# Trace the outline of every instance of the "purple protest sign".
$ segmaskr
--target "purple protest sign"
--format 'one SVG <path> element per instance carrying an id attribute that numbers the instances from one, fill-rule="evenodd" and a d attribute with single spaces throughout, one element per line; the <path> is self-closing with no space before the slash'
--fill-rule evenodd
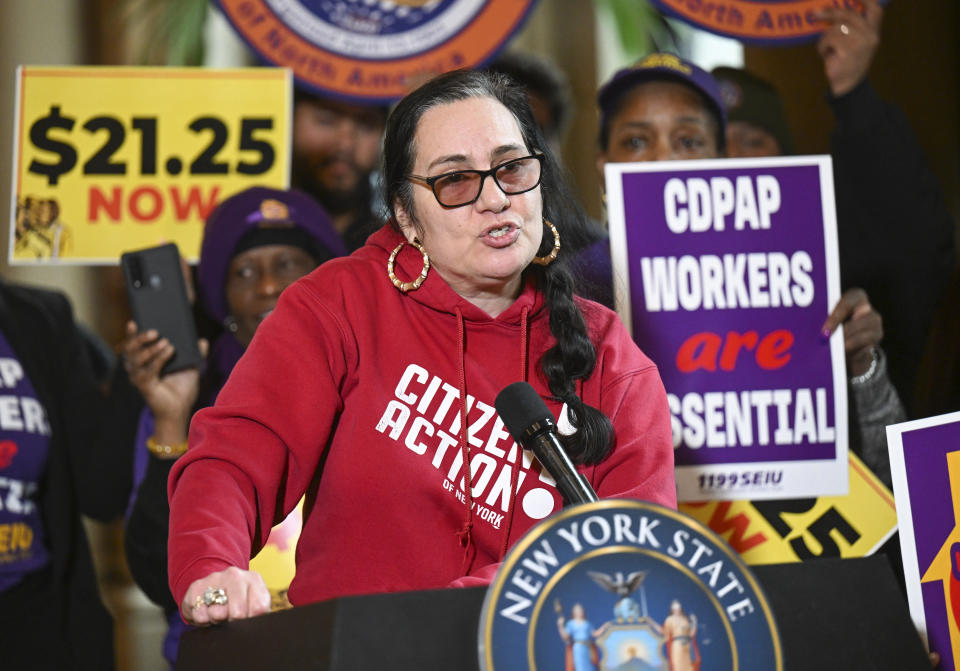
<path id="1" fill-rule="evenodd" d="M 888 426 L 887 437 L 900 532 L 900 540 L 911 618 L 930 649 L 939 652 L 943 671 L 956 671 L 960 657 L 960 529 L 960 412 Z"/>
<path id="2" fill-rule="evenodd" d="M 846 494 L 848 485 L 846 387 L 842 335 L 839 331 L 827 342 L 819 330 L 840 295 L 831 165 L 829 157 L 803 157 L 622 164 L 606 165 L 607 202 L 617 309 L 641 349 L 657 363 L 667 391 L 673 424 L 679 500 L 783 498 Z"/>

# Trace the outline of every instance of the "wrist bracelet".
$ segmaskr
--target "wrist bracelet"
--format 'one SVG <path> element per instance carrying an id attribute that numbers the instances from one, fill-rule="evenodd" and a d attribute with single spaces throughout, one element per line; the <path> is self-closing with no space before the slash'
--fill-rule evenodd
<path id="1" fill-rule="evenodd" d="M 175 458 L 184 455 L 188 448 L 188 443 L 185 441 L 171 445 L 162 444 L 157 441 L 154 436 L 150 436 L 146 442 L 148 450 L 154 455 L 161 458 Z"/>
<path id="2" fill-rule="evenodd" d="M 877 348 L 872 348 L 871 353 L 872 357 L 871 362 L 866 372 L 860 375 L 854 376 L 850 378 L 851 384 L 856 385 L 862 384 L 873 378 L 876 373 L 878 366 L 880 357 Z"/>

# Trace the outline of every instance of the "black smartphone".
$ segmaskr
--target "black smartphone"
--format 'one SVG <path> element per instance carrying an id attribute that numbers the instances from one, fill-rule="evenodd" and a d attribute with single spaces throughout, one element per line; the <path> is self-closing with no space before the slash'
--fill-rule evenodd
<path id="1" fill-rule="evenodd" d="M 121 259 L 132 316 L 140 332 L 155 329 L 161 337 L 167 339 L 175 348 L 174 355 L 161 370 L 162 375 L 193 367 L 200 367 L 202 356 L 197 343 L 198 338 L 181 266 L 179 252 L 176 244 L 170 243 L 122 254 Z"/>

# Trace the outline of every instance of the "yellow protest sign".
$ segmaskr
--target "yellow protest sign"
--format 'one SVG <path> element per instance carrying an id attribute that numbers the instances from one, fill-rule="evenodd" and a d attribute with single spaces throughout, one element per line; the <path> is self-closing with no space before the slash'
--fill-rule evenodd
<path id="1" fill-rule="evenodd" d="M 288 185 L 292 85 L 289 71 L 277 68 L 216 69 L 141 67 L 29 67 L 18 69 L 12 217 L 9 258 L 11 263 L 116 263 L 122 252 L 173 240 L 189 260 L 198 256 L 204 221 L 215 205 L 231 194 L 256 184 L 284 188 Z"/>
<path id="2" fill-rule="evenodd" d="M 847 496 L 759 501 L 716 501 L 680 504 L 679 509 L 705 524 L 720 535 L 751 565 L 792 562 L 823 557 L 860 557 L 870 555 L 885 542 L 897 528 L 896 508 L 892 494 L 852 451 L 849 455 L 850 487 Z"/>

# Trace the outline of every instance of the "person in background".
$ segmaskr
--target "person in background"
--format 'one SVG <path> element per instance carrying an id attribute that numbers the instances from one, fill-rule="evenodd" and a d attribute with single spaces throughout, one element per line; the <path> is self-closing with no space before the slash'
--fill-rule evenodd
<path id="1" fill-rule="evenodd" d="M 614 312 L 574 296 L 562 239 L 586 221 L 535 123 L 524 92 L 501 76 L 475 71 L 456 71 L 435 77 L 399 102 L 386 125 L 383 188 L 394 217 L 350 257 L 332 260 L 286 291 L 234 370 L 213 408 L 202 409 L 191 424 L 189 452 L 176 462 L 170 476 L 170 585 L 185 619 L 202 625 L 264 613 L 268 600 L 261 577 L 247 569 L 250 553 L 264 543 L 266 529 L 306 495 L 304 526 L 297 546 L 298 568 L 288 595 L 294 605 L 354 594 L 489 584 L 510 545 L 541 519 L 562 507 L 559 493 L 529 452 L 517 448 L 495 415 L 493 400 L 504 387 L 521 379 L 530 383 L 558 418 L 565 449 L 601 497 L 633 497 L 675 506 L 672 446 L 666 396 L 656 368 L 638 349 Z"/>
<path id="2" fill-rule="evenodd" d="M 486 66 L 486 70 L 506 75 L 525 89 L 535 119 L 548 145 L 557 157 L 561 157 L 561 145 L 575 111 L 569 81 L 564 72 L 554 64 L 533 53 L 514 51 L 501 52 L 493 62 Z"/>
<path id="3" fill-rule="evenodd" d="M 787 122 L 782 100 L 779 93 L 773 85 L 747 70 L 725 66 L 713 69 L 712 73 L 719 85 L 720 97 L 727 113 L 726 140 L 728 158 L 742 158 L 791 155 L 795 153 L 793 137 Z"/>
<path id="4" fill-rule="evenodd" d="M 726 147 L 726 112 L 720 100 L 719 87 L 711 75 L 691 62 L 669 53 L 652 53 L 631 66 L 617 71 L 598 91 L 599 122 L 597 166 L 602 175 L 606 162 L 626 162 L 699 159 L 724 157 Z"/>
<path id="5" fill-rule="evenodd" d="M 884 342 L 890 378 L 902 397 L 909 417 L 920 416 L 915 401 L 917 374 L 935 308 L 944 292 L 956 262 L 954 226 L 940 190 L 905 116 L 896 106 L 881 99 L 868 80 L 868 72 L 880 43 L 883 10 L 875 0 L 865 0 L 863 13 L 850 9 L 828 8 L 820 15 L 827 26 L 817 46 L 823 61 L 829 92 L 827 99 L 837 121 L 831 138 L 837 213 L 841 279 L 843 287 L 861 286 L 884 317 Z M 784 155 L 794 151 L 776 88 L 753 75 L 731 68 L 716 69 L 730 118 L 747 125 L 748 137 L 759 138 L 748 144 L 743 141 L 733 125 L 727 129 L 731 155 Z"/>
<path id="6" fill-rule="evenodd" d="M 727 141 L 727 117 L 722 100 L 721 88 L 712 76 L 694 64 L 671 54 L 657 54 L 645 57 L 634 66 L 617 71 L 598 93 L 600 116 L 598 168 L 602 172 L 607 162 L 672 160 L 722 158 Z M 887 375 L 886 359 L 879 345 L 884 333 L 881 316 L 862 289 L 846 285 L 846 289 L 821 328 L 826 339 L 843 323 L 847 370 L 857 413 L 856 421 L 850 423 L 859 430 L 850 432 L 852 447 L 889 487 L 890 481 L 889 461 L 886 452 L 885 425 L 903 420 L 904 413 L 898 394 Z M 609 247 L 592 247 L 578 258 L 582 277 L 590 278 L 604 292 L 602 296 L 612 298 L 612 272 L 610 268 Z"/>
<path id="7" fill-rule="evenodd" d="M 161 375 L 161 368 L 174 354 L 172 345 L 153 331 L 139 332 L 133 322 L 127 325 L 128 336 L 123 346 L 124 363 L 130 382 L 147 402 L 139 423 L 134 451 L 137 488 L 126 527 L 125 549 L 132 576 L 148 597 L 166 610 L 170 627 L 163 653 L 172 665 L 183 626 L 169 590 L 166 565 L 169 512 L 166 490 L 168 475 L 177 458 L 186 451 L 188 424 L 197 409 L 211 405 L 263 320 L 273 311 L 283 290 L 323 262 L 346 251 L 327 214 L 314 200 L 302 193 L 255 186 L 225 199 L 211 214 L 206 223 L 197 275 L 200 299 L 207 313 L 225 326 L 222 334 L 214 341 L 204 371 L 194 369 Z"/>
<path id="8" fill-rule="evenodd" d="M 597 167 L 602 179 L 607 162 L 627 162 L 716 158 L 724 156 L 726 117 L 715 80 L 706 72 L 694 64 L 670 53 L 652 53 L 631 66 L 617 71 L 598 92 L 599 120 Z M 608 237 L 604 236 L 582 250 L 574 260 L 579 292 L 586 297 L 614 308 L 614 287 Z"/>
<path id="9" fill-rule="evenodd" d="M 860 287 L 846 289 L 822 327 L 822 334 L 825 340 L 842 324 L 844 329 L 844 344 L 849 394 L 853 401 L 849 408 L 850 417 L 849 426 L 857 428 L 848 432 L 850 448 L 888 488 L 892 488 L 892 478 L 886 439 L 886 426 L 906 420 L 906 413 L 897 390 L 889 377 L 886 356 L 880 344 L 884 337 L 883 321 L 880 314 L 871 304 L 866 292 Z"/>
<path id="10" fill-rule="evenodd" d="M 504 75 L 523 88 L 537 124 L 553 154 L 560 160 L 562 142 L 574 112 L 574 105 L 568 80 L 564 72 L 552 63 L 534 54 L 526 52 L 508 51 L 499 55 L 485 70 Z M 600 223 L 590 219 L 583 228 L 572 232 L 564 238 L 565 251 L 575 253 L 606 240 L 606 235 Z"/>
<path id="11" fill-rule="evenodd" d="M 960 411 L 960 317 L 960 266 L 954 272 L 932 318 L 927 341 L 918 376 L 916 409 L 918 417 L 928 417 Z"/>
<path id="12" fill-rule="evenodd" d="M 130 453 L 113 449 L 114 444 L 98 439 L 99 421 L 104 418 L 104 399 L 96 385 L 85 345 L 75 323 L 68 300 L 59 293 L 12 284 L 0 279 L 0 448 L 0 630 L 2 667 L 13 669 L 114 669 L 112 618 L 101 603 L 81 514 L 105 522 L 121 516 L 130 493 Z"/>
<path id="13" fill-rule="evenodd" d="M 383 130 L 388 111 L 387 106 L 342 102 L 299 89 L 295 90 L 294 102 L 292 157 L 292 185 L 317 200 L 330 214 L 334 227 L 343 239 L 349 252 L 359 248 L 370 234 L 382 225 L 384 216 L 375 200 L 376 169 L 379 161 Z"/>

